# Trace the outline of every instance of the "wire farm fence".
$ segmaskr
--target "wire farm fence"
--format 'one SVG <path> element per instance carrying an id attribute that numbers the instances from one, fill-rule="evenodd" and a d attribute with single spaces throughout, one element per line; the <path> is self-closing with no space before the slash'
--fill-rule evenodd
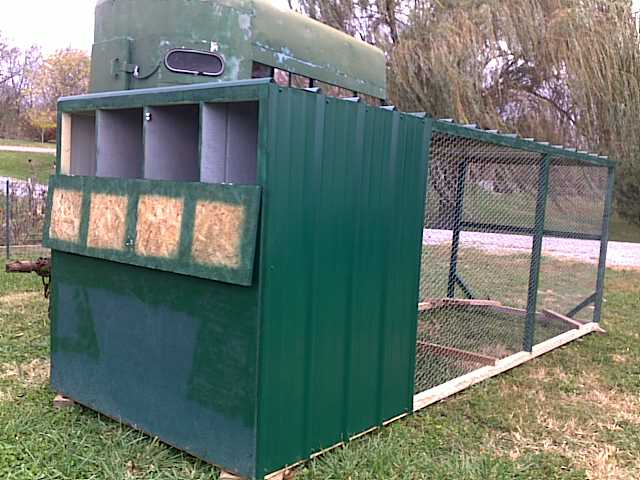
<path id="1" fill-rule="evenodd" d="M 608 214 L 610 207 L 614 164 L 603 158 L 515 139 L 511 137 L 441 121 L 435 123 L 430 145 L 420 282 L 415 389 L 416 394 L 522 351 L 532 352 L 533 346 L 589 322 L 599 321 L 606 253 Z M 597 252 L 587 261 L 572 252 Z"/>
<path id="2" fill-rule="evenodd" d="M 0 239 L 4 255 L 8 258 L 31 258 L 49 255 L 49 250 L 42 246 L 42 237 L 47 205 L 47 186 L 31 182 L 11 179 L 4 179 L 0 193 L 0 212 L 2 224 L 0 226 Z"/>

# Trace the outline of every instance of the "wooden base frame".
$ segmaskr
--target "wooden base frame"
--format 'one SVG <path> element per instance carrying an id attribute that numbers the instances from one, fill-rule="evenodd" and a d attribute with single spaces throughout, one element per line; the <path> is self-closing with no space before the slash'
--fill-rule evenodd
<path id="1" fill-rule="evenodd" d="M 590 322 L 534 346 L 532 352 L 520 352 L 500 360 L 493 366 L 486 366 L 415 395 L 413 405 L 414 412 L 433 404 L 494 376 L 498 375 L 584 336 L 594 332 L 605 333 L 598 323 Z"/>
<path id="2" fill-rule="evenodd" d="M 53 403 L 53 407 L 58 409 L 62 409 L 74 407 L 74 406 L 78 404 L 73 400 L 63 395 L 59 394 L 57 394 L 54 398 Z"/>

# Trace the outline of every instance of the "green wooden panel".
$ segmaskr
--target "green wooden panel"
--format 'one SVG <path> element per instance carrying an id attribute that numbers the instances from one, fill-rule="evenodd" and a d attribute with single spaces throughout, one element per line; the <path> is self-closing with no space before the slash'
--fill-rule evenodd
<path id="1" fill-rule="evenodd" d="M 261 331 L 258 430 L 258 475 L 264 474 L 301 459 L 412 409 L 417 293 L 426 168 L 425 130 L 429 122 L 412 116 L 311 93 L 272 86 L 268 104 L 263 104 L 261 140 L 265 152 L 260 158 L 261 183 L 264 187 L 261 246 Z"/>
<path id="2" fill-rule="evenodd" d="M 46 219 L 43 244 L 52 249 L 151 268 L 163 270 L 241 285 L 248 285 L 252 283 L 261 188 L 256 185 L 234 185 L 105 178 L 58 175 L 51 177 L 49 187 L 49 206 L 56 190 L 63 189 L 83 192 L 83 204 L 80 228 L 80 237 L 78 242 L 63 241 L 49 236 L 51 222 L 52 208 L 48 210 Z M 192 250 L 195 210 L 197 201 L 213 201 L 242 206 L 245 210 L 244 222 L 240 238 L 240 261 L 237 267 L 230 267 L 200 263 L 193 259 Z M 182 199 L 184 203 L 184 207 L 178 253 L 174 258 L 166 258 L 140 255 L 135 252 L 138 198 L 143 195 L 157 195 Z M 105 193 L 125 196 L 129 198 L 126 222 L 126 242 L 123 250 L 114 250 L 93 248 L 87 245 L 91 193 Z"/>
<path id="3" fill-rule="evenodd" d="M 52 363 L 51 377 L 52 389 L 108 416 L 131 425 L 185 451 L 247 477 L 253 477 L 255 465 L 258 312 L 257 308 L 258 286 L 244 287 L 53 250 L 51 351 Z"/>

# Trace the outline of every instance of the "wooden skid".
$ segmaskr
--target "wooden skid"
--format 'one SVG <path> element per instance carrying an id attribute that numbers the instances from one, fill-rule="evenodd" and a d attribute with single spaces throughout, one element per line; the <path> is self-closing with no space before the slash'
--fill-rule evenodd
<path id="1" fill-rule="evenodd" d="M 498 360 L 498 358 L 459 349 L 422 341 L 418 341 L 417 344 L 419 349 L 424 350 L 437 355 L 456 358 L 465 361 L 477 363 L 484 365 L 490 365 L 494 366 Z"/>
<path id="2" fill-rule="evenodd" d="M 583 323 L 556 312 L 552 310 L 547 309 L 543 309 L 543 313 L 544 315 L 553 319 L 559 320 L 568 324 L 575 329 L 579 329 L 585 324 Z"/>
<path id="3" fill-rule="evenodd" d="M 512 307 L 501 305 L 491 306 L 490 305 L 489 310 L 497 313 L 510 314 L 517 316 L 523 317 L 527 317 L 527 310 L 523 309 Z"/>
<path id="4" fill-rule="evenodd" d="M 60 394 L 58 394 L 54 397 L 53 404 L 54 408 L 62 409 L 63 408 L 68 408 L 72 407 L 76 405 L 76 402 L 73 400 Z"/>
<path id="5" fill-rule="evenodd" d="M 441 308 L 463 306 L 461 307 L 480 306 L 501 306 L 500 302 L 492 300 L 472 299 L 462 299 L 441 298 L 437 299 L 430 299 L 424 302 L 418 303 L 418 311 L 422 312 L 424 311 Z"/>
<path id="6" fill-rule="evenodd" d="M 221 471 L 219 476 L 219 480 L 245 480 L 245 477 L 241 477 L 229 472 L 222 470 L 224 471 Z"/>
<path id="7" fill-rule="evenodd" d="M 595 321 L 582 325 L 579 329 L 574 329 L 534 346 L 532 353 L 520 352 L 498 361 L 495 366 L 485 366 L 467 374 L 435 387 L 415 395 L 413 405 L 414 412 L 433 404 L 478 383 L 516 367 L 590 333 L 603 331 Z"/>

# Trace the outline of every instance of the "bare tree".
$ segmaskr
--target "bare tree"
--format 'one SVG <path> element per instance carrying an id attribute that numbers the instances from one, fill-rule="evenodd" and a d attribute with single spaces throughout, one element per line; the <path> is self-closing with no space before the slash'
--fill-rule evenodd
<path id="1" fill-rule="evenodd" d="M 619 161 L 616 201 L 618 213 L 640 224 L 640 108 L 640 50 L 637 27 L 630 0 L 360 0 L 354 2 L 341 0 L 299 0 L 294 7 L 311 16 L 382 48 L 387 55 L 391 101 L 406 111 L 425 111 L 434 116 L 452 118 L 460 122 L 518 132 L 523 135 L 610 154 Z M 442 172 L 442 177 L 447 178 L 455 172 Z"/>
<path id="2" fill-rule="evenodd" d="M 32 47 L 24 51 L 10 44 L 0 36 L 0 136 L 16 136 L 23 125 L 22 118 L 24 110 L 30 103 L 30 98 L 28 94 L 29 80 L 28 72 L 37 68 L 41 59 L 40 52 L 37 47 Z"/>

